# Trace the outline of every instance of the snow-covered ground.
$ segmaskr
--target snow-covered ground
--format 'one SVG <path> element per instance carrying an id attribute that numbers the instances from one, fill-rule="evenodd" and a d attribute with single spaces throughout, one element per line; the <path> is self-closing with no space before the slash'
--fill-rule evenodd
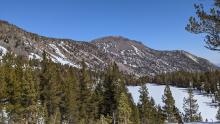
<path id="1" fill-rule="evenodd" d="M 194 91 L 195 98 L 197 99 L 197 103 L 199 104 L 199 113 L 200 111 L 203 118 L 203 120 L 208 119 L 209 123 L 210 122 L 216 121 L 216 115 L 218 108 L 216 107 L 210 106 L 210 102 L 211 103 L 213 98 L 207 96 L 201 95 L 198 91 Z M 162 96 L 164 92 L 165 85 L 159 85 L 151 84 L 147 84 L 148 92 L 149 90 L 149 95 L 154 98 L 156 104 L 160 104 L 161 106 L 165 105 L 162 103 Z M 170 86 L 172 93 L 173 96 L 175 100 L 175 104 L 179 109 L 182 113 L 183 111 L 183 107 L 182 109 L 183 103 L 183 98 L 188 96 L 187 91 L 185 88 L 179 88 L 171 86 Z M 138 103 L 140 93 L 138 92 L 140 87 L 138 86 L 128 86 L 128 89 L 129 91 L 132 95 L 133 99 L 135 103 Z"/>

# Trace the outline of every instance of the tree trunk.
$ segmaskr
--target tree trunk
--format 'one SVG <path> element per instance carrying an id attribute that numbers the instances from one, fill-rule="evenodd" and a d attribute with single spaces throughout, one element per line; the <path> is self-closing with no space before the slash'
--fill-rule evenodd
<path id="1" fill-rule="evenodd" d="M 113 111 L 113 124 L 116 124 L 115 117 L 115 113 Z"/>

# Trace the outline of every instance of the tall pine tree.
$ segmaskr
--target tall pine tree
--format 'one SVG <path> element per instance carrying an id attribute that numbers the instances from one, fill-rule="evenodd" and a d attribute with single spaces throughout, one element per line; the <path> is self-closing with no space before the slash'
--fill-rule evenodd
<path id="1" fill-rule="evenodd" d="M 89 73 L 87 69 L 87 66 L 83 59 L 81 66 L 82 66 L 82 67 L 80 71 L 79 86 L 79 92 L 78 96 L 79 106 L 78 104 L 79 112 L 79 120 L 80 118 L 79 122 L 83 124 L 85 123 L 85 124 L 90 122 L 91 116 L 91 110 L 90 106 L 91 96 L 91 81 Z"/>
<path id="2" fill-rule="evenodd" d="M 104 78 L 104 82 L 103 86 L 104 90 L 103 99 L 103 106 L 102 111 L 101 113 L 106 116 L 112 116 L 112 122 L 115 123 L 116 123 L 117 117 L 116 119 L 117 112 L 118 98 L 119 100 L 120 93 L 125 91 L 125 84 L 123 79 L 122 78 L 116 63 L 113 63 L 113 64 L 108 67 L 110 68 L 108 68 Z"/>
<path id="3" fill-rule="evenodd" d="M 119 100 L 118 107 L 117 105 L 118 115 L 118 123 L 121 124 L 127 124 L 131 123 L 130 119 L 132 110 L 129 104 L 129 100 L 127 95 L 123 92 L 120 94 Z"/>
<path id="4" fill-rule="evenodd" d="M 183 108 L 185 113 L 184 117 L 184 121 L 187 122 L 198 122 L 202 121 L 202 118 L 200 113 L 198 113 L 199 104 L 198 106 L 197 101 L 194 97 L 193 92 L 192 83 L 190 83 L 190 87 L 188 89 L 188 96 L 186 99 L 184 96 L 183 104 Z"/>
<path id="5" fill-rule="evenodd" d="M 138 104 L 138 108 L 140 113 L 140 116 L 141 124 L 149 124 L 153 123 L 153 115 L 154 115 L 153 111 L 153 107 L 151 102 L 150 99 L 148 91 L 146 85 L 143 84 L 140 89 L 139 92 L 140 92 L 140 96 L 139 98 L 140 100 Z"/>
<path id="6" fill-rule="evenodd" d="M 175 101 L 172 95 L 172 93 L 170 89 L 169 85 L 166 85 L 165 89 L 164 90 L 164 95 L 162 96 L 162 100 L 165 105 L 164 104 L 163 109 L 167 118 L 167 121 L 170 122 L 178 122 L 178 120 L 175 114 L 179 112 L 176 112 L 177 107 L 176 109 L 175 105 Z"/>

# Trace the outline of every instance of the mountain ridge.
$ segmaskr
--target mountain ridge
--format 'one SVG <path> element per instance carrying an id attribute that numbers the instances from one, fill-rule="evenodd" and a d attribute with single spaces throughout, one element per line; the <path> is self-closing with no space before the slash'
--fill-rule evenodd
<path id="1" fill-rule="evenodd" d="M 55 62 L 63 64 L 67 64 L 76 67 L 80 67 L 81 60 L 84 60 L 90 68 L 95 69 L 95 68 L 102 69 L 106 67 L 110 63 L 114 61 L 117 63 L 121 70 L 127 73 L 131 73 L 135 74 L 139 76 L 144 75 L 154 75 L 156 74 L 170 72 L 183 70 L 184 71 L 205 71 L 219 69 L 218 67 L 207 60 L 196 56 L 188 52 L 182 50 L 178 50 L 166 51 L 155 50 L 144 45 L 141 41 L 131 40 L 122 36 L 108 36 L 91 40 L 91 42 L 79 41 L 68 39 L 51 38 L 49 37 L 39 35 L 35 33 L 31 33 L 5 21 L 0 20 L 0 46 L 8 50 L 10 50 L 16 54 L 24 56 L 28 58 L 33 58 L 42 59 L 42 55 L 43 51 L 46 51 L 50 58 Z"/>
<path id="2" fill-rule="evenodd" d="M 209 69 L 204 66 L 205 65 L 214 67 L 214 65 L 207 60 L 200 57 L 195 56 L 188 52 L 181 50 L 163 51 L 155 50 L 146 46 L 142 44 L 138 44 L 132 40 L 126 39 L 119 37 L 115 37 L 109 36 L 111 37 L 104 37 L 97 40 L 91 42 L 94 44 L 104 52 L 109 54 L 115 61 L 119 63 L 123 63 L 126 65 L 130 65 L 130 68 L 136 70 L 139 74 L 138 70 L 142 73 L 148 72 L 148 74 L 163 73 L 182 70 L 189 71 L 199 71 L 203 70 L 203 71 L 213 69 L 209 68 Z M 126 53 L 130 53 L 126 55 L 123 54 Z M 131 63 L 127 63 L 128 60 Z M 183 60 L 185 61 L 180 61 Z M 143 68 L 138 68 L 141 67 Z"/>

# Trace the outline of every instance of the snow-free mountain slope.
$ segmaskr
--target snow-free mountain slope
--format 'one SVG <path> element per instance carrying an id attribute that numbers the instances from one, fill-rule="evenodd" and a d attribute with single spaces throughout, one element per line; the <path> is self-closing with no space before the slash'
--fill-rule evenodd
<path id="1" fill-rule="evenodd" d="M 121 70 L 126 73 L 130 73 L 138 75 L 153 75 L 166 72 L 171 72 L 180 70 L 189 71 L 206 71 L 215 69 L 219 69 L 217 67 L 206 60 L 195 56 L 187 52 L 178 50 L 174 51 L 161 51 L 155 50 L 145 46 L 140 42 L 122 37 L 114 36 L 106 37 L 97 39 L 90 42 L 76 41 L 68 39 L 64 39 L 50 38 L 32 33 L 26 31 L 20 28 L 5 21 L 0 21 L 0 50 L 4 53 L 7 51 L 11 51 L 17 55 L 21 55 L 27 58 L 33 59 L 34 58 L 41 60 L 42 58 L 42 53 L 45 51 L 50 58 L 55 62 L 63 64 L 67 64 L 71 66 L 79 68 L 82 60 L 84 60 L 88 66 L 92 69 L 103 69 L 110 63 L 114 61 L 117 63 Z"/>

